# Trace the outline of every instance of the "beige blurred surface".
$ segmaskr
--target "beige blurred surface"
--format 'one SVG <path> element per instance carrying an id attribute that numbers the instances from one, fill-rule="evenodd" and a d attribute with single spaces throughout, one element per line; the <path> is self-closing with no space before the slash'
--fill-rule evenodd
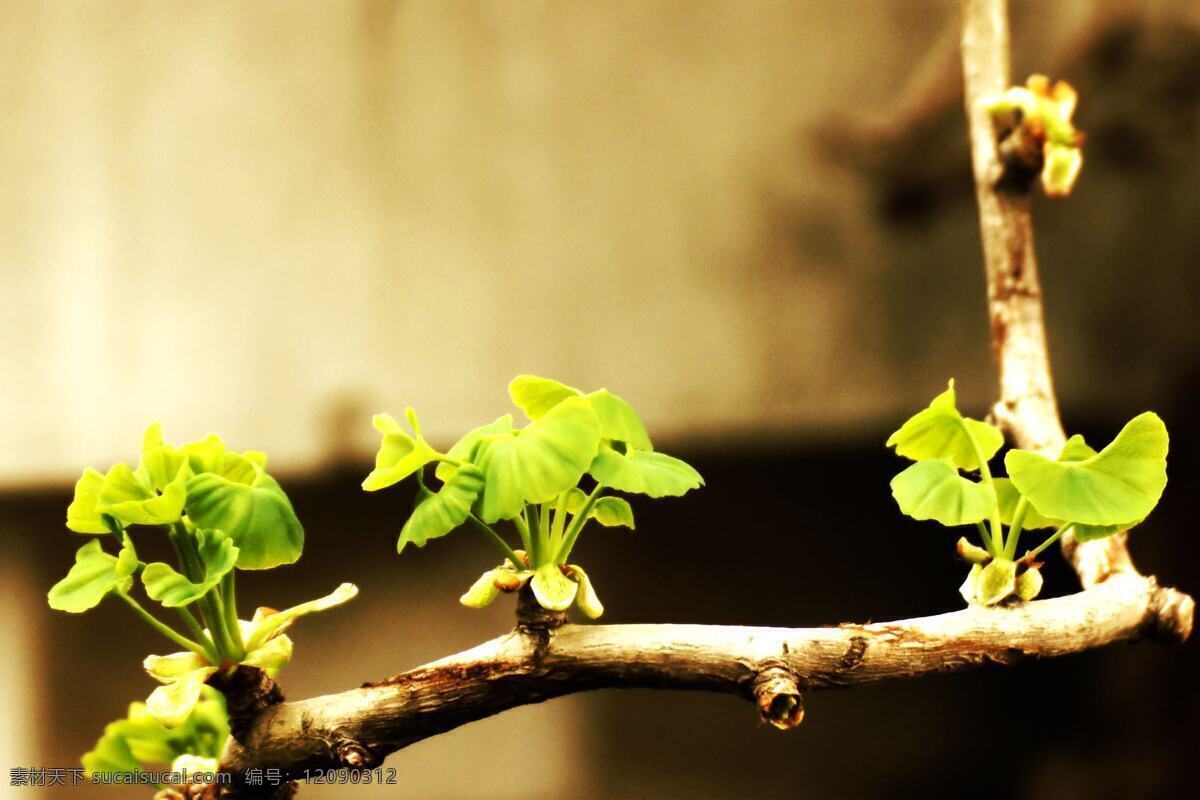
<path id="1" fill-rule="evenodd" d="M 436 443 L 509 410 L 503 386 L 517 372 L 543 373 L 589 389 L 606 385 L 634 402 L 657 440 L 736 453 L 748 440 L 791 446 L 897 420 L 956 375 L 965 404 L 979 411 L 994 390 L 954 49 L 954 1 L 646 2 L 23 2 L 0 0 L 0 483 L 13 499 L 35 485 L 65 496 L 80 467 L 134 458 L 142 427 L 157 418 L 176 441 L 216 431 L 238 447 L 268 451 L 274 472 L 298 477 L 372 451 L 371 412 L 415 406 Z M 1200 354 L 1196 110 L 1169 93 L 1193 62 L 1200 10 L 1190 1 L 1014 3 L 1017 72 L 1062 70 L 1082 88 L 1080 123 L 1092 135 L 1078 199 L 1037 206 L 1057 376 L 1067 406 L 1123 417 L 1177 393 Z M 79 739 L 53 733 L 76 724 L 72 702 L 92 729 L 148 688 L 134 667 L 150 634 L 89 679 L 78 664 L 111 645 L 76 618 L 54 618 L 61 645 L 42 642 L 43 593 L 67 561 L 27 574 L 0 562 L 0 629 L 12 658 L 0 660 L 0 703 L 22 711 L 0 720 L 0 763 L 74 764 Z M 518 710 L 421 744 L 393 762 L 410 794 L 422 797 L 559 797 L 618 769 L 597 755 L 606 741 L 592 697 Z M 452 602 L 466 576 L 461 568 L 404 569 L 380 557 L 350 625 L 317 623 L 307 652 L 342 656 L 347 669 L 326 670 L 316 658 L 288 668 L 293 697 L 339 690 L 469 645 L 504 628 L 508 612 L 466 615 Z M 555 754 L 524 786 L 488 778 L 508 771 L 513 755 L 497 741 Z M 664 796 L 722 796 L 685 769 L 662 775 Z M 0 519 L 2 540 L 60 536 L 13 513 Z M 262 603 L 305 600 L 283 578 Z M 1135 33 L 1111 72 L 1111 31 Z M 125 626 L 120 610 L 104 609 L 99 628 Z M 396 636 L 362 631 L 382 614 Z M 335 786 L 305 796 L 343 797 Z"/>

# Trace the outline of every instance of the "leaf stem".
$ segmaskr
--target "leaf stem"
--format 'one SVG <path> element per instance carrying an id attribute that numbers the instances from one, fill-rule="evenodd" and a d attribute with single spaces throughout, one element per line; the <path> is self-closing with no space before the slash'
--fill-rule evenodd
<path id="1" fill-rule="evenodd" d="M 143 607 L 133 598 L 123 591 L 114 592 L 125 602 L 150 626 L 174 643 L 207 659 L 211 659 L 211 653 L 207 652 L 203 646 L 185 637 L 155 617 Z"/>
<path id="2" fill-rule="evenodd" d="M 995 558 L 1001 556 L 1005 545 L 1004 533 L 999 513 L 998 496 L 990 469 L 974 434 L 964 420 L 960 420 L 960 425 L 970 444 L 979 466 L 981 481 L 991 489 L 995 503 L 991 514 L 992 544 L 988 549 Z"/>
<path id="3" fill-rule="evenodd" d="M 225 613 L 224 620 L 232 641 L 235 645 L 244 658 L 246 650 L 239 623 L 236 599 L 235 578 L 235 569 L 231 568 L 227 574 L 222 578 L 221 590 L 223 609 Z"/>
<path id="4" fill-rule="evenodd" d="M 1031 559 L 1035 557 L 1060 538 L 1067 530 L 1071 528 L 1074 523 L 1066 523 L 1060 527 L 1040 545 L 1036 548 L 1026 553 L 1023 557 Z"/>
<path id="5" fill-rule="evenodd" d="M 213 664 L 220 663 L 221 659 L 211 638 L 204 630 L 195 617 L 187 608 L 182 606 L 175 609 L 184 621 L 189 631 L 198 643 L 205 649 L 207 656 Z"/>
<path id="6" fill-rule="evenodd" d="M 512 562 L 518 571 L 525 566 L 512 549 L 496 531 L 473 514 L 469 514 L 467 520 L 479 531 L 502 553 L 504 557 Z"/>
<path id="7" fill-rule="evenodd" d="M 532 542 L 529 527 L 522 513 L 513 519 L 514 524 L 522 541 L 526 553 L 532 558 Z"/>
<path id="8" fill-rule="evenodd" d="M 991 538 L 987 530 L 987 526 L 981 521 L 976 523 L 976 525 L 985 548 L 989 553 L 995 556 L 995 553 Z"/>
<path id="9" fill-rule="evenodd" d="M 555 560 L 558 564 L 564 564 L 574 546 L 577 539 L 583 527 L 590 515 L 591 510 L 600 496 L 603 486 L 598 484 L 587 497 L 583 506 L 573 519 L 564 536 Z"/>
<path id="10" fill-rule="evenodd" d="M 1025 497 L 1021 496 L 1014 511 L 1012 520 L 1010 526 L 1007 540 L 1005 544 L 1005 557 L 1011 560 L 1015 557 L 1020 535 L 1022 531 L 1025 517 L 1028 511 L 1029 503 Z"/>

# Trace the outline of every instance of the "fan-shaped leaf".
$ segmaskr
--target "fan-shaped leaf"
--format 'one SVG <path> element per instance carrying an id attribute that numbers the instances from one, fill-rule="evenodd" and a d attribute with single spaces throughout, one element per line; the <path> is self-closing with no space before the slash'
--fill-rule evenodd
<path id="1" fill-rule="evenodd" d="M 951 379 L 948 389 L 933 400 L 928 407 L 907 420 L 887 441 L 887 446 L 894 447 L 898 454 L 916 461 L 947 459 L 956 467 L 966 470 L 977 470 L 980 464 L 968 432 L 973 436 L 985 461 L 990 460 L 1003 444 L 1003 434 L 992 425 L 962 416 L 957 409 L 954 383 Z"/>
<path id="2" fill-rule="evenodd" d="M 510 396 L 516 406 L 522 409 L 531 420 L 538 420 L 561 402 L 569 398 L 583 395 L 580 391 L 554 380 L 530 375 L 519 375 L 510 382 L 509 389 Z"/>
<path id="3" fill-rule="evenodd" d="M 586 395 L 600 421 L 602 438 L 610 440 L 623 442 L 634 448 L 645 451 L 652 451 L 653 447 L 644 424 L 639 416 L 626 401 L 604 388 Z"/>
<path id="4" fill-rule="evenodd" d="M 175 478 L 159 490 L 149 485 L 124 462 L 113 466 L 106 475 L 98 496 L 96 511 L 111 516 L 126 524 L 153 525 L 164 525 L 178 521 L 181 517 L 187 495 L 186 486 L 189 473 L 186 468 L 180 469 Z"/>
<path id="5" fill-rule="evenodd" d="M 1017 505 L 1021 497 L 1020 493 L 1008 478 L 993 478 L 996 490 L 1000 517 L 1003 524 L 1010 525 Z M 1031 504 L 1027 504 L 1023 525 L 1024 530 L 1055 528 L 1061 525 L 1061 521 L 1045 518 Z"/>
<path id="6" fill-rule="evenodd" d="M 67 528 L 78 533 L 97 534 L 109 533 L 109 529 L 97 507 L 100 492 L 104 483 L 104 475 L 88 467 L 76 484 L 73 499 L 67 510 Z"/>
<path id="7" fill-rule="evenodd" d="M 704 484 L 703 479 L 698 472 L 684 461 L 659 452 L 650 452 L 632 449 L 622 453 L 607 445 L 602 445 L 599 453 L 589 468 L 589 472 L 601 485 L 625 492 L 644 494 L 653 498 L 668 496 L 679 496 Z"/>
<path id="8" fill-rule="evenodd" d="M 485 477 L 485 485 L 479 501 L 480 515 L 487 523 L 513 518 L 519 514 L 525 502 L 538 503 L 548 502 L 577 483 L 595 457 L 600 441 L 600 423 L 585 398 L 573 397 L 560 402 L 533 423 L 511 435 L 481 437 L 475 461 Z"/>
<path id="9" fill-rule="evenodd" d="M 285 610 L 263 615 L 256 623 L 246 642 L 246 648 L 248 652 L 258 648 L 265 642 L 279 633 L 294 620 L 305 615 L 325 610 L 345 603 L 357 596 L 358 588 L 352 583 L 343 583 L 327 596 L 303 603 Z"/>
<path id="10" fill-rule="evenodd" d="M 1162 420 L 1150 411 L 1132 419 L 1110 444 L 1097 454 L 1077 461 L 1053 461 L 1035 453 L 1019 450 L 1010 451 L 1004 460 L 1009 476 L 1017 488 L 1043 516 L 1090 525 L 1125 525 L 1145 518 L 1157 503 L 1166 485 L 1166 457 L 1168 449 L 1168 435 Z"/>
<path id="11" fill-rule="evenodd" d="M 288 498 L 277 482 L 249 459 L 232 453 L 224 455 L 220 473 L 206 473 L 194 476 L 187 484 L 187 515 L 199 527 L 223 531 L 238 549 L 237 567 L 241 569 L 264 569 L 295 562 L 300 556 L 303 546 L 304 532 Z"/>
<path id="12" fill-rule="evenodd" d="M 199 529 L 195 532 L 197 548 L 206 573 L 202 581 L 195 584 L 166 563 L 154 562 L 147 565 L 142 574 L 142 580 L 148 595 L 166 607 L 178 607 L 185 606 L 199 599 L 216 586 L 235 565 L 239 551 L 230 538 L 220 531 Z"/>
<path id="13" fill-rule="evenodd" d="M 595 519 L 602 525 L 609 527 L 622 526 L 635 529 L 633 513 L 630 504 L 622 498 L 610 496 L 597 498 L 589 513 L 589 519 Z M 566 511 L 574 516 L 580 513 L 586 503 L 587 496 L 581 489 L 573 488 L 567 492 Z"/>
<path id="14" fill-rule="evenodd" d="M 115 589 L 127 592 L 132 582 L 130 576 L 137 570 L 138 560 L 130 543 L 127 539 L 118 556 L 113 556 L 103 551 L 100 540 L 91 540 L 77 551 L 74 564 L 66 576 L 52 587 L 47 595 L 50 608 L 71 613 L 80 613 L 95 607 L 108 594 Z"/>
<path id="15" fill-rule="evenodd" d="M 986 519 L 995 508 L 996 496 L 986 485 L 976 483 L 961 476 L 949 459 L 917 461 L 891 480 L 892 493 L 902 513 L 918 520 L 934 520 L 946 526 L 970 524 Z"/>
<path id="16" fill-rule="evenodd" d="M 473 465 L 468 463 L 459 468 L 448 482 L 435 494 L 427 493 L 404 524 L 398 542 L 397 550 L 402 553 L 408 542 L 422 548 L 428 540 L 445 536 L 465 522 L 484 485 L 483 474 Z"/>
<path id="17" fill-rule="evenodd" d="M 446 457 L 451 460 L 439 462 L 435 470 L 436 477 L 445 483 L 449 482 L 458 468 L 452 461 L 473 461 L 476 448 L 483 437 L 508 435 L 513 431 L 513 419 L 511 414 L 505 414 L 490 424 L 478 427 L 470 431 L 461 438 L 447 451 Z"/>
<path id="18" fill-rule="evenodd" d="M 414 473 L 437 458 L 439 454 L 425 442 L 420 434 L 419 425 L 414 411 L 410 407 L 405 411 L 416 435 L 411 437 L 390 414 L 377 414 L 373 420 L 374 427 L 382 433 L 383 437 L 375 462 L 375 468 L 362 483 L 363 490 L 374 491 L 393 485 Z"/>

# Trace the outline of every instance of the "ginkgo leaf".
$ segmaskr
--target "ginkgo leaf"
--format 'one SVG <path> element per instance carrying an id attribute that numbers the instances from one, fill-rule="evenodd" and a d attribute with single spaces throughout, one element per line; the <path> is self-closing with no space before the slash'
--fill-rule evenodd
<path id="1" fill-rule="evenodd" d="M 74 564 L 66 576 L 52 587 L 47 595 L 50 608 L 71 613 L 81 613 L 94 607 L 113 590 L 127 591 L 132 583 L 130 576 L 137 570 L 138 560 L 127 537 L 118 557 L 103 551 L 100 540 L 91 540 L 77 551 Z"/>
<path id="2" fill-rule="evenodd" d="M 918 520 L 934 520 L 946 526 L 970 524 L 987 519 L 995 508 L 996 496 L 988 486 L 971 481 L 961 475 L 949 459 L 917 461 L 891 480 L 892 493 L 902 513 Z"/>
<path id="3" fill-rule="evenodd" d="M 934 398 L 928 407 L 914 415 L 889 437 L 885 446 L 895 447 L 896 453 L 915 461 L 949 459 L 954 466 L 966 470 L 979 470 L 980 461 L 971 442 L 973 436 L 984 461 L 989 461 L 1003 445 L 1003 433 L 992 425 L 962 416 L 957 409 L 954 382 L 952 379 L 946 391 Z"/>
<path id="4" fill-rule="evenodd" d="M 530 375 L 519 375 L 510 382 L 508 389 L 512 402 L 532 420 L 538 420 L 563 400 L 582 395 L 580 391 L 554 380 Z"/>
<path id="5" fill-rule="evenodd" d="M 600 441 L 599 421 L 585 398 L 573 397 L 559 403 L 530 425 L 510 435 L 481 437 L 475 462 L 485 477 L 485 484 L 479 501 L 480 517 L 489 523 L 518 516 L 525 503 L 545 503 L 577 484 L 597 453 Z"/>
<path id="6" fill-rule="evenodd" d="M 301 555 L 304 539 L 304 531 L 287 496 L 277 482 L 249 459 L 233 453 L 226 453 L 219 471 L 200 474 L 191 478 L 187 485 L 187 512 L 189 519 L 199 527 L 223 531 L 238 549 L 237 567 L 241 569 L 266 569 L 295 562 Z"/>
<path id="7" fill-rule="evenodd" d="M 1072 524 L 1071 531 L 1076 541 L 1083 542 L 1105 538 L 1121 531 L 1127 531 L 1140 524 L 1144 520 L 1136 520 L 1125 523 L 1109 525 L 1089 525 L 1076 523 Z"/>
<path id="8" fill-rule="evenodd" d="M 681 495 L 704 484 L 703 479 L 698 472 L 684 461 L 662 453 L 631 449 L 624 453 L 604 444 L 589 468 L 589 472 L 601 485 L 625 492 L 643 494 L 653 498 Z"/>
<path id="9" fill-rule="evenodd" d="M 142 580 L 148 595 L 166 607 L 178 607 L 185 606 L 199 599 L 212 590 L 235 565 L 239 551 L 230 538 L 220 531 L 200 529 L 195 532 L 197 548 L 205 573 L 203 580 L 195 584 L 166 563 L 154 562 L 147 565 L 142 574 Z"/>
<path id="10" fill-rule="evenodd" d="M 165 525 L 178 521 L 181 517 L 187 494 L 186 487 L 188 473 L 181 470 L 174 480 L 168 483 L 159 491 L 148 485 L 124 462 L 113 466 L 106 475 L 98 496 L 96 511 L 113 517 L 126 524 L 151 525 Z"/>
<path id="11" fill-rule="evenodd" d="M 211 434 L 204 439 L 185 444 L 180 449 L 188 458 L 190 468 L 195 476 L 207 472 L 220 472 L 227 450 L 221 438 L 215 434 Z"/>
<path id="12" fill-rule="evenodd" d="M 567 577 L 557 563 L 547 563 L 535 570 L 530 584 L 534 595 L 538 603 L 545 609 L 555 611 L 565 611 L 572 605 L 579 590 L 579 584 Z"/>
<path id="13" fill-rule="evenodd" d="M 1068 439 L 1064 445 L 1057 460 L 1061 462 L 1073 462 L 1082 461 L 1097 455 L 1097 452 L 1087 444 L 1082 435 L 1076 434 Z"/>
<path id="14" fill-rule="evenodd" d="M 327 596 L 303 603 L 285 610 L 265 615 L 258 621 L 245 644 L 248 652 L 256 649 L 273 636 L 280 632 L 295 619 L 308 614 L 325 610 L 345 603 L 357 596 L 358 588 L 352 583 L 343 583 Z"/>
<path id="15" fill-rule="evenodd" d="M 1011 480 L 1004 478 L 993 478 L 996 491 L 998 506 L 1001 522 L 1006 525 L 1010 525 L 1021 495 Z M 1059 527 L 1062 523 L 1057 520 L 1049 519 L 1041 515 L 1032 504 L 1027 503 L 1023 524 L 1023 529 L 1028 530 Z"/>
<path id="16" fill-rule="evenodd" d="M 1017 488 L 1043 516 L 1090 525 L 1121 525 L 1145 518 L 1156 505 L 1166 485 L 1166 459 L 1168 448 L 1168 435 L 1162 420 L 1152 412 L 1146 412 L 1132 419 L 1107 447 L 1098 453 L 1078 461 L 1053 461 L 1035 453 L 1021 450 L 1010 451 L 1004 459 L 1009 476 Z"/>
<path id="17" fill-rule="evenodd" d="M 362 488 L 367 491 L 374 491 L 391 486 L 416 472 L 438 458 L 439 454 L 425 442 L 420 433 L 419 424 L 414 411 L 410 407 L 406 413 L 416 435 L 412 437 L 390 414 L 377 414 L 373 419 L 373 426 L 384 435 L 375 459 L 375 468 L 362 483 Z"/>
<path id="18" fill-rule="evenodd" d="M 73 500 L 68 507 L 66 524 L 69 529 L 78 533 L 97 534 L 109 533 L 109 528 L 97 506 L 101 489 L 104 483 L 104 475 L 88 467 L 76 483 Z"/>
<path id="19" fill-rule="evenodd" d="M 1012 561 L 1002 558 L 997 558 L 985 565 L 978 576 L 977 601 L 980 605 L 988 606 L 995 605 L 1016 591 L 1016 564 Z"/>
<path id="20" fill-rule="evenodd" d="M 592 584 L 585 571 L 576 565 L 567 565 L 567 569 L 579 586 L 575 600 L 576 605 L 589 619 L 596 619 L 603 615 L 604 608 L 593 588 Z"/>
<path id="21" fill-rule="evenodd" d="M 513 432 L 513 418 L 511 414 L 505 414 L 490 424 L 478 427 L 470 431 L 461 438 L 447 451 L 446 456 L 449 460 L 439 462 L 435 470 L 436 477 L 444 483 L 449 482 L 458 468 L 452 461 L 460 462 L 473 460 L 476 448 L 482 438 L 488 436 L 502 436 Z"/>
<path id="22" fill-rule="evenodd" d="M 622 526 L 635 529 L 633 513 L 630 504 L 622 498 L 610 496 L 598 497 L 593 504 L 589 514 L 589 519 L 595 519 L 602 525 L 609 527 Z M 566 511 L 574 516 L 580 513 L 586 503 L 587 496 L 581 489 L 573 488 L 567 492 Z"/>
<path id="23" fill-rule="evenodd" d="M 202 689 L 207 679 L 217 671 L 216 667 L 208 666 L 186 672 L 171 682 L 157 688 L 146 700 L 146 707 L 149 714 L 169 728 L 184 723 L 199 701 Z"/>
<path id="24" fill-rule="evenodd" d="M 604 388 L 586 395 L 601 424 L 601 434 L 604 439 L 623 442 L 634 448 L 645 451 L 652 451 L 653 447 L 645 426 L 640 417 L 626 401 Z"/>
<path id="25" fill-rule="evenodd" d="M 397 550 L 402 553 L 408 543 L 422 548 L 428 540 L 444 536 L 464 523 L 484 486 L 483 474 L 473 464 L 465 464 L 435 493 L 428 493 L 418 504 L 404 525 L 398 541 Z"/>

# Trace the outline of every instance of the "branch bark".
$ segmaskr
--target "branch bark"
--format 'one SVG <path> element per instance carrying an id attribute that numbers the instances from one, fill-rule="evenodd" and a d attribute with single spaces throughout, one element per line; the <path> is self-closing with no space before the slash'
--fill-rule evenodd
<path id="1" fill-rule="evenodd" d="M 894 622 L 807 629 L 687 625 L 562 626 L 561 619 L 529 615 L 529 602 L 522 603 L 517 630 L 471 649 L 356 690 L 295 702 L 277 703 L 236 727 L 222 767 L 238 777 L 251 768 L 274 768 L 301 778 L 305 769 L 374 767 L 391 751 L 507 709 L 589 689 L 628 687 L 702 690 L 730 693 L 755 702 L 762 720 L 783 729 L 800 724 L 806 691 L 926 675 L 976 665 L 1057 656 L 1144 637 L 1181 642 L 1190 635 L 1194 610 L 1192 598 L 1136 572 L 1121 533 L 1100 542 L 1063 544 L 1085 590 L 1073 595 L 1000 608 L 971 608 L 949 614 Z M 1005 178 L 992 121 L 977 101 L 982 95 L 1009 86 L 1008 33 L 1005 0 L 964 0 L 962 48 L 967 106 L 987 281 L 993 348 L 999 371 L 1000 395 L 992 414 L 1018 446 L 1056 454 L 1064 441 L 1051 376 L 1027 192 Z M 222 796 L 262 796 L 287 791 L 234 785 L 221 790 Z"/>

